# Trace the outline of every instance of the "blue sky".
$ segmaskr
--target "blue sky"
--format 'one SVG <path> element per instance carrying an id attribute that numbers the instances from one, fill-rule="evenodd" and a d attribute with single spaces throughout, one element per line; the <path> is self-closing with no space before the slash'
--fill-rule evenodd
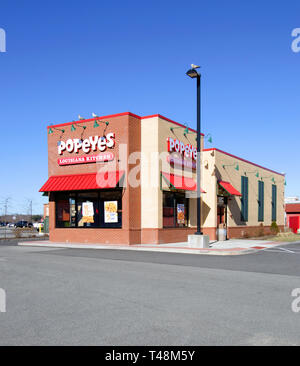
<path id="1" fill-rule="evenodd" d="M 173 1 L 75 1 L 26 1 L 2 0 L 0 4 L 0 28 L 5 29 L 7 38 L 7 53 L 0 53 L 0 112 L 1 134 L 0 154 L 1 158 L 0 202 L 11 196 L 9 212 L 27 211 L 29 200 L 33 199 L 33 212 L 42 213 L 42 203 L 47 201 L 37 192 L 47 178 L 47 141 L 46 126 L 51 123 L 63 123 L 76 119 L 78 114 L 90 118 L 92 112 L 103 115 L 130 111 L 139 115 L 159 114 L 196 128 L 195 102 L 195 83 L 184 74 L 192 62 L 202 66 L 202 120 L 203 132 L 213 134 L 213 144 L 208 146 L 216 147 L 287 175 L 286 196 L 300 195 L 299 147 L 300 133 L 299 105 L 300 97 L 300 53 L 291 52 L 292 30 L 300 26 L 300 1 Z M 0 204 L 0 215 L 4 207 Z"/>

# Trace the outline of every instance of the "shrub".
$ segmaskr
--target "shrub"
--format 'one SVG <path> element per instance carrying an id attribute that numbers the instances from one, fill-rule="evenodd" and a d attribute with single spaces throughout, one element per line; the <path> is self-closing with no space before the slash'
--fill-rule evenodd
<path id="1" fill-rule="evenodd" d="M 273 221 L 271 225 L 271 229 L 270 227 L 271 233 L 275 235 L 279 233 L 279 231 L 280 231 L 278 226 L 276 222 L 277 221 Z"/>

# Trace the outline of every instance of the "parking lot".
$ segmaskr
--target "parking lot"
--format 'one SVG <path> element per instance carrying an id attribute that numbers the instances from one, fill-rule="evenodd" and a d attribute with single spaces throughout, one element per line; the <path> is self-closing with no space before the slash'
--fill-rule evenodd
<path id="1" fill-rule="evenodd" d="M 0 345 L 232 345 L 299 345 L 300 317 L 298 302 L 294 292 L 300 288 L 300 244 L 296 243 L 251 254 L 236 256 L 201 256 L 188 254 L 108 250 L 20 247 L 13 240 L 0 242 L 0 287 L 6 291 L 6 312 L 0 313 Z"/>
<path id="2" fill-rule="evenodd" d="M 41 237 L 43 234 L 44 236 L 43 231 L 40 235 L 36 228 L 23 228 L 23 229 L 11 227 L 0 227 L 0 240 L 3 239 L 23 238 L 37 237 Z"/>

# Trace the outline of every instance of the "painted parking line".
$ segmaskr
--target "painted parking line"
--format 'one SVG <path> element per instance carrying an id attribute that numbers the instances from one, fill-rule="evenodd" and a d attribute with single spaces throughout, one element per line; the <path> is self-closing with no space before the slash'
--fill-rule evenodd
<path id="1" fill-rule="evenodd" d="M 279 249 L 290 253 L 295 253 L 295 252 L 285 248 L 279 247 Z"/>
<path id="2" fill-rule="evenodd" d="M 275 248 L 277 249 L 266 248 L 265 251 L 272 252 L 283 253 L 296 254 L 300 254 L 300 252 L 296 252 L 285 248 L 279 247 Z"/>

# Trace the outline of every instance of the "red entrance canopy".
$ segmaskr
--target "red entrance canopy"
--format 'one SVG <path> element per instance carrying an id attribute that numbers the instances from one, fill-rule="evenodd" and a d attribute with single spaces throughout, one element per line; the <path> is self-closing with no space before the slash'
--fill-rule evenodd
<path id="1" fill-rule="evenodd" d="M 231 195 L 242 196 L 240 192 L 235 189 L 229 182 L 222 181 L 218 181 L 218 184 L 223 188 Z"/>
<path id="2" fill-rule="evenodd" d="M 118 183 L 123 176 L 125 171 L 108 171 L 106 172 L 102 172 L 85 174 L 67 175 L 51 176 L 43 186 L 40 190 L 40 192 L 62 191 L 79 190 L 101 189 L 106 188 L 114 188 Z"/>
<path id="3" fill-rule="evenodd" d="M 171 174 L 164 172 L 162 172 L 163 177 L 167 180 L 167 182 L 171 184 L 174 188 L 191 191 L 196 191 L 197 189 L 197 183 L 192 178 L 188 177 Z M 202 188 L 201 189 L 201 193 L 206 193 Z"/>

